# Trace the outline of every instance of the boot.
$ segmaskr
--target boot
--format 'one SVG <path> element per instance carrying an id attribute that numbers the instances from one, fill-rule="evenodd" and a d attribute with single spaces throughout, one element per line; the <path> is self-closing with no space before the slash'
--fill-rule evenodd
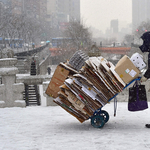
<path id="1" fill-rule="evenodd" d="M 145 127 L 150 128 L 150 124 L 146 124 Z"/>

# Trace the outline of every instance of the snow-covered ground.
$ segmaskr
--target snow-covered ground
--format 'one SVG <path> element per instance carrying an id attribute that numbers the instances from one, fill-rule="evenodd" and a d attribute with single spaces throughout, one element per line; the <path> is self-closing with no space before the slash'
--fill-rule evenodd
<path id="1" fill-rule="evenodd" d="M 15 107 L 11 108 L 0 108 L 0 150 L 129 150 L 150 150 L 150 129 L 145 128 L 145 124 L 150 122 L 150 109 L 138 112 L 129 112 L 127 109 L 127 102 L 118 102 L 116 118 L 113 114 L 114 110 L 114 106 L 113 102 L 110 103 L 102 108 L 110 114 L 110 118 L 107 124 L 102 128 L 94 128 L 90 123 L 90 119 L 81 124 L 77 119 L 72 116 L 60 107 L 58 106 L 51 106 L 47 107 L 37 106 L 32 106 L 24 108 L 19 108 Z"/>

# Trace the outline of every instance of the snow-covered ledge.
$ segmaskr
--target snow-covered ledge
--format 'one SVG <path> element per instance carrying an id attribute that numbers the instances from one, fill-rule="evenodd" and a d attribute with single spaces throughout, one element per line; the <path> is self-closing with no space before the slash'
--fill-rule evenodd
<path id="1" fill-rule="evenodd" d="M 23 99 L 24 84 L 22 83 L 16 83 L 16 75 L 18 72 L 18 68 L 15 67 L 16 62 L 17 64 L 17 59 L 15 58 L 3 58 L 5 59 L 0 59 L 0 75 L 2 78 L 2 84 L 0 84 L 0 108 L 7 107 L 25 107 L 26 105 L 25 101 Z"/>

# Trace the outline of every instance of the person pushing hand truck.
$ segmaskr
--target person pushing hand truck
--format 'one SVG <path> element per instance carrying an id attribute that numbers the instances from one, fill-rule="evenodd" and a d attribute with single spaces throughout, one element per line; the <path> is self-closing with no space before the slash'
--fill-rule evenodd
<path id="1" fill-rule="evenodd" d="M 146 71 L 142 77 L 141 77 L 140 81 L 142 82 L 146 82 L 150 77 L 150 31 L 146 32 L 141 36 L 142 41 L 143 39 L 143 44 L 139 47 L 142 52 L 144 53 L 145 52 L 149 52 L 148 55 L 148 67 Z M 148 124 L 144 125 L 148 128 L 150 128 L 150 124 Z"/>

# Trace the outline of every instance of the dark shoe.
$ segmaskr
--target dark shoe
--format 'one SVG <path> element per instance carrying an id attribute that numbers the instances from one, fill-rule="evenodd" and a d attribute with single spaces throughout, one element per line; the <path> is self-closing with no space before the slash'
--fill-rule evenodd
<path id="1" fill-rule="evenodd" d="M 150 128 L 150 124 L 146 124 L 145 127 Z"/>

